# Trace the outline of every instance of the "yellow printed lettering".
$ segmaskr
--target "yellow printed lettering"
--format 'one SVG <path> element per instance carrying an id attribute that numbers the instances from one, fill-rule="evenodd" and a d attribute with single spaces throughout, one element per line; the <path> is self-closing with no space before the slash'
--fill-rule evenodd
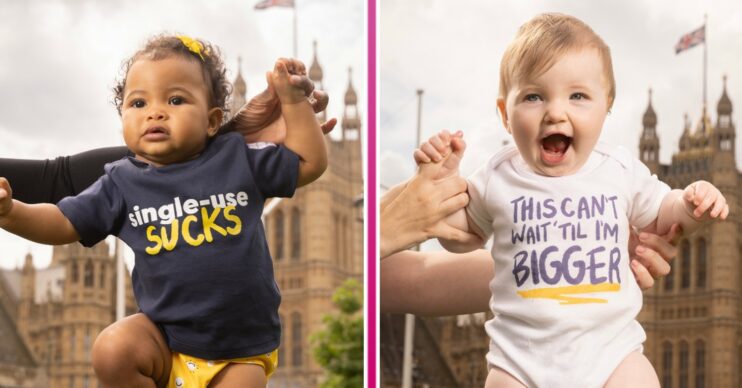
<path id="1" fill-rule="evenodd" d="M 179 224 L 179 220 L 175 219 L 171 224 L 171 230 L 170 234 L 171 234 L 169 241 L 167 235 L 167 231 L 165 226 L 161 226 L 161 234 L 164 248 L 169 251 L 172 251 L 175 247 L 178 241 L 179 237 L 179 232 L 178 228 Z"/>
<path id="2" fill-rule="evenodd" d="M 183 219 L 182 228 L 183 239 L 191 246 L 198 246 L 202 244 L 204 240 L 204 235 L 200 233 L 197 235 L 195 239 L 191 236 L 190 231 L 190 224 L 195 221 L 197 221 L 197 217 L 192 215 L 188 215 Z"/>
<path id="3" fill-rule="evenodd" d="M 228 220 L 233 222 L 234 226 L 225 228 L 230 235 L 238 235 L 241 231 L 242 228 L 241 219 L 236 215 L 230 213 L 235 210 L 236 206 L 227 206 L 224 211 L 224 217 Z"/>
<path id="4" fill-rule="evenodd" d="M 213 242 L 213 237 L 211 231 L 212 229 L 223 236 L 227 235 L 225 229 L 215 223 L 215 221 L 221 210 L 221 208 L 214 208 L 212 213 L 209 216 L 207 209 L 202 207 L 201 210 L 204 234 L 207 242 Z"/>
<path id="5" fill-rule="evenodd" d="M 162 247 L 162 240 L 157 236 L 152 233 L 156 230 L 156 227 L 152 225 L 149 225 L 146 230 L 147 240 L 156 244 L 151 247 L 146 247 L 145 250 L 149 255 L 157 255 L 160 251 Z"/>

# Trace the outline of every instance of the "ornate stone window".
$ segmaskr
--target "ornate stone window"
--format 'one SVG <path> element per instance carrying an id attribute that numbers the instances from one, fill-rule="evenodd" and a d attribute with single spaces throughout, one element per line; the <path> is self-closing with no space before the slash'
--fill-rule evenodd
<path id="1" fill-rule="evenodd" d="M 286 335 L 284 334 L 282 337 L 279 347 L 278 360 L 278 367 L 281 367 L 285 365 L 285 359 L 287 355 L 285 351 L 286 347 Z M 279 318 L 281 325 L 281 333 L 285 333 L 285 328 L 286 326 L 285 321 L 285 317 L 279 313 Z"/>
<path id="2" fill-rule="evenodd" d="M 688 388 L 689 384 L 689 353 L 688 344 L 685 340 L 680 342 L 679 359 L 679 388 Z"/>
<path id="3" fill-rule="evenodd" d="M 683 240 L 681 243 L 681 289 L 686 289 L 690 287 L 691 261 L 691 253 L 690 244 L 688 240 Z"/>
<path id="4" fill-rule="evenodd" d="M 706 373 L 705 362 L 705 344 L 703 340 L 697 340 L 695 344 L 695 384 L 696 388 L 705 388 L 705 377 Z"/>
<path id="5" fill-rule="evenodd" d="M 673 352 L 672 345 L 669 341 L 662 344 L 662 387 L 672 387 L 672 364 Z"/>
<path id="6" fill-rule="evenodd" d="M 696 269 L 697 278 L 696 280 L 696 284 L 698 288 L 705 288 L 707 279 L 707 250 L 706 243 L 704 238 L 699 238 L 696 242 L 696 258 L 697 262 Z"/>
<path id="7" fill-rule="evenodd" d="M 302 364 L 303 353 L 302 350 L 302 329 L 301 314 L 297 312 L 291 313 L 291 326 L 292 358 L 292 366 L 301 366 Z"/>
<path id="8" fill-rule="evenodd" d="M 85 265 L 84 270 L 84 285 L 87 289 L 88 287 L 92 288 L 94 285 L 94 271 L 93 264 L 91 260 L 92 259 L 88 259 Z"/>
<path id="9" fill-rule="evenodd" d="M 300 260 L 301 256 L 301 216 L 300 212 L 298 208 L 293 208 L 292 212 L 291 221 L 291 255 L 292 259 L 296 261 Z"/>
<path id="10" fill-rule="evenodd" d="M 71 277 L 72 283 L 77 283 L 79 280 L 79 270 L 77 262 L 71 260 Z"/>
<path id="11" fill-rule="evenodd" d="M 274 236 L 275 252 L 275 259 L 279 260 L 284 257 L 284 230 L 285 232 L 284 223 L 284 217 L 282 212 L 279 209 L 275 214 Z"/>

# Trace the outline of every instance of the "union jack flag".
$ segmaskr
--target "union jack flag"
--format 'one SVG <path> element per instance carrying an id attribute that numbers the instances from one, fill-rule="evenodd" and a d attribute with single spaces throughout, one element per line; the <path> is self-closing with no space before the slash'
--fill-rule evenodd
<path id="1" fill-rule="evenodd" d="M 271 7 L 294 7 L 294 0 L 263 0 L 256 4 L 254 8 L 258 10 L 265 9 Z"/>
<path id="2" fill-rule="evenodd" d="M 697 45 L 705 42 L 705 25 L 681 37 L 679 41 L 675 47 L 676 54 L 693 47 Z"/>

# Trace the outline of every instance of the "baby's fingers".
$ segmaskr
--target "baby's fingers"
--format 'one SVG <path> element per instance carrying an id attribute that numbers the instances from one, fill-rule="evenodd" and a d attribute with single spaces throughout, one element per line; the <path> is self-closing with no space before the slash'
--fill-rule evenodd
<path id="1" fill-rule="evenodd" d="M 717 193 L 711 192 L 705 195 L 699 203 L 695 203 L 698 205 L 694 211 L 694 217 L 699 218 L 705 214 L 708 209 L 714 204 L 718 197 Z"/>
<path id="2" fill-rule="evenodd" d="M 726 201 L 722 194 L 717 199 L 714 203 L 713 209 L 711 210 L 710 215 L 711 218 L 715 218 L 719 216 L 722 212 L 726 206 Z"/>
<path id="3" fill-rule="evenodd" d="M 434 145 L 431 145 L 432 141 L 424 143 L 420 146 L 420 150 L 429 157 L 432 161 L 437 162 L 438 162 L 442 160 L 443 156 Z"/>
<path id="4" fill-rule="evenodd" d="M 724 220 L 728 217 L 729 211 L 729 207 L 727 203 L 721 213 L 720 217 L 723 221 Z"/>
<path id="5" fill-rule="evenodd" d="M 701 204 L 706 197 L 709 191 L 709 185 L 704 182 L 698 182 L 693 185 L 694 189 L 694 193 L 693 204 L 697 206 L 701 205 Z"/>
<path id="6" fill-rule="evenodd" d="M 429 163 L 432 161 L 425 153 L 419 149 L 416 149 L 413 154 L 416 164 Z"/>

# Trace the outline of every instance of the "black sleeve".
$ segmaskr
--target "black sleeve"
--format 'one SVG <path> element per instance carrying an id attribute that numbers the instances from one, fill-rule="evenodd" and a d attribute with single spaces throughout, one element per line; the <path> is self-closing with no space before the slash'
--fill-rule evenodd
<path id="1" fill-rule="evenodd" d="M 110 147 L 92 150 L 70 156 L 59 157 L 55 159 L 40 160 L 6 159 L 0 158 L 0 176 L 7 178 L 11 186 L 14 198 L 27 203 L 56 203 L 61 199 L 67 196 L 79 194 L 104 174 L 104 165 L 130 154 L 126 147 Z"/>

